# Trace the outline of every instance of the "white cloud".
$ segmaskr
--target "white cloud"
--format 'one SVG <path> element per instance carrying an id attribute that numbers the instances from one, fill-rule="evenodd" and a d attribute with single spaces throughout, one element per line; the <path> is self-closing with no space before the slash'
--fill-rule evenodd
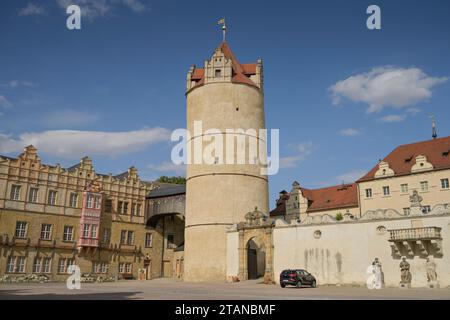
<path id="1" fill-rule="evenodd" d="M 8 108 L 12 107 L 12 103 L 5 97 L 6 96 L 0 95 L 0 107 L 7 108 Z"/>
<path id="2" fill-rule="evenodd" d="M 294 145 L 289 147 L 296 153 L 292 156 L 282 157 L 280 159 L 280 168 L 288 168 L 297 167 L 300 162 L 304 160 L 313 152 L 315 148 L 312 142 L 305 142 Z"/>
<path id="3" fill-rule="evenodd" d="M 340 182 L 348 183 L 352 183 L 354 182 L 363 176 L 367 173 L 365 170 L 356 169 L 340 175 L 336 177 L 336 181 L 337 180 Z"/>
<path id="4" fill-rule="evenodd" d="M 378 119 L 382 122 L 389 123 L 399 122 L 403 122 L 406 118 L 406 116 L 404 115 L 388 115 Z"/>
<path id="5" fill-rule="evenodd" d="M 340 131 L 339 130 L 339 134 L 343 136 L 356 136 L 360 134 L 360 131 L 356 129 L 350 128 L 346 128 L 348 129 L 344 129 Z"/>
<path id="6" fill-rule="evenodd" d="M 421 112 L 422 110 L 418 108 L 410 108 L 406 110 L 407 113 L 411 115 L 415 115 Z"/>
<path id="7" fill-rule="evenodd" d="M 39 132 L 23 133 L 17 138 L 4 134 L 0 134 L 0 152 L 5 153 L 20 152 L 26 146 L 31 144 L 38 148 L 41 152 L 52 155 L 68 158 L 78 158 L 84 155 L 92 155 L 113 156 L 140 151 L 155 143 L 166 141 L 170 141 L 170 131 L 164 128 L 156 127 L 133 131 L 121 132 L 88 131 L 68 130 L 54 130 Z"/>
<path id="8" fill-rule="evenodd" d="M 119 5 L 121 5 L 135 12 L 141 13 L 147 10 L 148 8 L 142 1 L 138 0 L 56 0 L 59 6 L 66 9 L 69 5 L 74 4 L 78 5 L 81 9 L 82 17 L 86 17 L 87 19 L 92 20 L 98 17 L 103 17 L 107 16 L 112 15 Z"/>
<path id="9" fill-rule="evenodd" d="M 44 114 L 41 118 L 39 122 L 45 126 L 54 128 L 58 127 L 71 128 L 78 127 L 95 123 L 98 119 L 98 115 L 85 112 L 78 111 L 70 109 L 66 109 L 64 110 L 60 110 Z"/>
<path id="10" fill-rule="evenodd" d="M 29 2 L 26 7 L 22 8 L 18 13 L 19 16 L 27 16 L 38 15 L 42 15 L 46 13 L 44 6 L 42 6 L 36 5 L 30 2 Z"/>
<path id="11" fill-rule="evenodd" d="M 6 83 L 1 85 L 3 87 L 16 88 L 21 86 L 28 87 L 34 87 L 38 86 L 34 83 L 26 81 L 16 80 L 12 80 Z"/>
<path id="12" fill-rule="evenodd" d="M 179 175 L 187 173 L 186 172 L 186 166 L 184 165 L 177 165 L 171 162 L 164 162 L 162 163 L 157 165 L 153 164 L 148 165 L 148 168 L 155 171 L 159 172 L 172 173 Z"/>
<path id="13" fill-rule="evenodd" d="M 384 107 L 402 108 L 411 106 L 432 96 L 432 88 L 437 85 L 443 83 L 449 79 L 446 77 L 432 77 L 427 75 L 420 68 L 409 68 L 409 69 L 390 67 L 375 68 L 368 72 L 352 76 L 344 80 L 339 81 L 330 88 L 332 95 L 334 105 L 340 105 L 342 98 L 346 98 L 354 102 L 360 102 L 370 105 L 366 112 L 371 113 L 381 111 Z"/>

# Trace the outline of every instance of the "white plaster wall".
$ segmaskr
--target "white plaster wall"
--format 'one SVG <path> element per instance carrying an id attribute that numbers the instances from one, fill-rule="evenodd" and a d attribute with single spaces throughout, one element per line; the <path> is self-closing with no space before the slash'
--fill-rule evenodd
<path id="1" fill-rule="evenodd" d="M 227 269 L 226 273 L 227 279 L 229 279 L 234 276 L 238 276 L 239 272 L 239 233 L 237 232 L 230 232 L 228 233 L 227 234 Z"/>
<path id="2" fill-rule="evenodd" d="M 273 232 L 274 250 L 274 276 L 278 283 L 281 270 L 291 268 L 305 268 L 317 278 L 318 284 L 358 284 L 365 285 L 367 277 L 366 270 L 376 256 L 381 260 L 386 286 L 398 286 L 400 281 L 399 259 L 393 259 L 389 240 L 389 231 L 381 235 L 377 233 L 377 226 L 384 226 L 387 230 L 408 228 L 412 227 L 412 220 L 420 220 L 424 227 L 441 227 L 443 258 L 433 258 L 437 266 L 438 279 L 442 287 L 450 286 L 450 216 L 422 216 L 418 219 L 406 218 L 361 222 L 343 222 L 332 224 L 290 226 L 279 220 Z M 407 260 L 411 264 L 412 280 L 412 287 L 425 287 L 427 283 L 425 264 L 425 259 L 417 257 Z M 323 233 L 320 238 L 316 239 L 313 234 L 317 229 Z"/>

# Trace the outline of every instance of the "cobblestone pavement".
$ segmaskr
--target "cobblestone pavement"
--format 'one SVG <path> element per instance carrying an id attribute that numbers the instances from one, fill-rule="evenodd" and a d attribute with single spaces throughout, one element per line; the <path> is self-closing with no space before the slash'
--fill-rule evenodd
<path id="1" fill-rule="evenodd" d="M 157 279 L 150 281 L 122 281 L 113 283 L 83 284 L 81 290 L 68 290 L 64 283 L 30 284 L 0 284 L 0 299 L 127 299 L 162 299 L 175 300 L 179 299 L 196 300 L 233 300 L 247 299 L 251 300 L 302 299 L 344 299 L 348 300 L 369 299 L 450 299 L 450 288 L 436 290 L 424 289 L 409 289 L 387 288 L 379 290 L 370 290 L 364 287 L 326 286 L 315 288 L 282 288 L 276 285 L 265 285 L 255 281 L 248 281 L 237 283 L 185 283 L 169 279 Z"/>

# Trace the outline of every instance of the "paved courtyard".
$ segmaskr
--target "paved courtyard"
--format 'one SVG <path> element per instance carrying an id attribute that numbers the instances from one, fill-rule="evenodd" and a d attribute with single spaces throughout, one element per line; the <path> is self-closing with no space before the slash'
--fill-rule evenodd
<path id="1" fill-rule="evenodd" d="M 313 289 L 309 288 L 281 288 L 276 285 L 265 285 L 255 281 L 249 281 L 237 283 L 185 283 L 168 279 L 158 279 L 150 281 L 124 281 L 113 283 L 91 284 L 82 284 L 81 290 L 68 290 L 64 283 L 30 284 L 0 284 L 0 299 L 127 299 L 162 299 L 175 300 L 179 299 L 196 300 L 204 299 L 209 300 L 234 300 L 247 299 L 251 300 L 290 299 L 425 299 L 450 299 L 450 289 L 431 290 L 427 289 L 415 289 L 403 290 L 395 288 L 387 288 L 379 290 L 370 290 L 364 287 L 344 287 L 326 286 Z"/>

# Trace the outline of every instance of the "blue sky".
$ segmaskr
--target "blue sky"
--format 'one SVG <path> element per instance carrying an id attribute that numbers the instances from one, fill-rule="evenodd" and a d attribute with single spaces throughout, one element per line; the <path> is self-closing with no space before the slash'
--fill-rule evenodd
<path id="1" fill-rule="evenodd" d="M 428 139 L 431 135 L 430 112 L 436 116 L 439 136 L 449 136 L 450 80 L 450 2 L 446 0 L 420 1 L 375 1 L 353 0 L 319 1 L 266 1 L 76 0 L 87 14 L 82 17 L 82 31 L 69 31 L 66 27 L 65 0 L 18 0 L 0 2 L 0 154 L 16 156 L 29 141 L 37 145 L 44 162 L 71 166 L 86 154 L 92 157 L 98 172 L 117 174 L 134 165 L 139 169 L 142 178 L 151 179 L 162 175 L 179 174 L 170 163 L 171 144 L 166 133 L 185 126 L 185 78 L 190 64 L 201 65 L 221 42 L 221 32 L 216 21 L 222 17 L 227 19 L 229 44 L 242 64 L 264 59 L 266 127 L 280 129 L 282 168 L 277 175 L 270 177 L 271 204 L 281 189 L 289 189 L 294 179 L 310 189 L 355 180 L 398 145 Z M 381 7 L 382 30 L 368 30 L 366 9 L 372 3 Z"/>

